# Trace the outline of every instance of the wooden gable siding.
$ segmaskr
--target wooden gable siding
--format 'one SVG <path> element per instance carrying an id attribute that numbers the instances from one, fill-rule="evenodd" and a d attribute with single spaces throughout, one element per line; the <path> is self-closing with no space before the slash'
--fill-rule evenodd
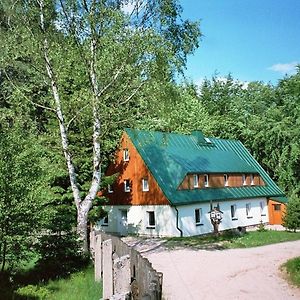
<path id="1" fill-rule="evenodd" d="M 107 171 L 107 175 L 112 175 L 119 172 L 119 175 L 112 187 L 113 193 L 108 193 L 106 189 L 102 194 L 110 199 L 108 205 L 168 205 L 170 204 L 147 167 L 126 133 L 124 133 L 121 139 L 120 146 L 115 155 L 115 161 L 111 163 Z M 142 179 L 148 179 L 149 191 L 142 191 Z M 130 180 L 130 192 L 124 192 L 124 180 Z M 128 148 L 129 154 L 129 161 L 123 161 L 123 150 Z"/>
<path id="2" fill-rule="evenodd" d="M 209 187 L 214 188 L 219 188 L 224 187 L 224 174 L 208 174 L 209 178 Z M 228 176 L 228 183 L 227 187 L 243 187 L 242 176 L 242 174 L 227 174 Z M 188 174 L 184 179 L 180 185 L 179 184 L 178 190 L 189 189 L 194 189 L 194 183 L 193 174 Z M 257 186 L 264 186 L 265 184 L 261 177 L 257 174 L 255 174 L 254 177 L 254 185 Z M 198 184 L 198 188 L 204 188 L 204 174 L 198 174 L 198 178 L 199 180 Z M 246 181 L 246 185 L 244 186 L 249 186 L 251 185 L 250 180 L 250 174 L 247 174 Z"/>

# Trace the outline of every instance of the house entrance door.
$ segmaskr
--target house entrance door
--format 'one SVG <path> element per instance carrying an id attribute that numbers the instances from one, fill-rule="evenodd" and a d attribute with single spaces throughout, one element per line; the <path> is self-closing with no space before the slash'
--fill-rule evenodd
<path id="1" fill-rule="evenodd" d="M 120 212 L 119 222 L 119 226 L 118 230 L 121 236 L 126 236 L 128 233 L 127 216 L 127 210 L 122 210 L 118 211 Z"/>

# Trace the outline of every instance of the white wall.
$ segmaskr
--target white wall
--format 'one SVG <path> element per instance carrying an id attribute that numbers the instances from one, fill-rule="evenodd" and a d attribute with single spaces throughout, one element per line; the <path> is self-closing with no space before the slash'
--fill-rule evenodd
<path id="1" fill-rule="evenodd" d="M 174 208 L 168 205 L 160 205 L 155 206 L 151 205 L 147 206 L 126 206 L 105 206 L 104 208 L 108 213 L 108 226 L 102 226 L 102 220 L 97 224 L 97 228 L 102 230 L 106 232 L 115 233 L 120 233 L 120 229 L 122 229 L 121 210 L 127 210 L 127 222 L 128 234 L 135 234 L 151 236 L 180 236 L 180 232 L 176 228 L 176 212 Z M 148 228 L 148 211 L 154 211 L 155 215 L 155 228 Z"/>
<path id="2" fill-rule="evenodd" d="M 233 228 L 236 228 L 240 226 L 248 226 L 260 224 L 261 220 L 264 223 L 269 221 L 268 213 L 267 202 L 266 198 L 257 198 L 253 199 L 244 199 L 240 200 L 228 201 L 213 202 L 213 206 L 217 206 L 218 202 L 221 211 L 223 212 L 223 218 L 219 228 L 220 231 Z M 201 204 L 183 206 L 179 207 L 179 227 L 182 228 L 184 236 L 189 236 L 203 234 L 213 232 L 213 227 L 211 223 L 209 214 L 210 208 L 210 203 L 199 203 Z M 195 221 L 195 216 L 194 216 L 196 208 L 202 208 L 203 215 L 201 221 L 201 225 L 196 226 Z M 234 205 L 235 204 L 237 209 L 236 212 L 237 217 L 236 220 L 232 220 L 231 215 L 231 205 Z M 247 202 L 251 204 L 251 217 L 248 218 L 246 214 L 246 206 Z M 264 202 L 264 207 L 263 216 L 261 213 L 260 202 Z"/>
<path id="3" fill-rule="evenodd" d="M 105 206 L 104 208 L 108 213 L 108 226 L 102 226 L 102 220 L 98 224 L 97 228 L 110 233 L 135 234 L 153 236 L 180 236 L 180 232 L 176 229 L 176 212 L 175 208 L 167 205 L 155 206 L 151 205 L 149 206 Z M 267 202 L 266 198 L 257 198 L 253 199 L 246 199 L 231 201 L 212 202 L 214 207 L 219 203 L 220 209 L 223 213 L 223 219 L 219 227 L 220 231 L 241 226 L 248 226 L 260 224 L 261 220 L 264 223 L 269 221 Z M 213 232 L 213 227 L 210 221 L 209 210 L 210 212 L 210 203 L 201 203 L 177 207 L 179 212 L 179 227 L 183 232 L 183 236 L 190 236 L 203 234 Z M 148 211 L 154 211 L 156 224 L 154 228 L 148 228 Z M 202 212 L 201 225 L 196 225 L 195 220 L 195 209 L 201 208 Z M 127 224 L 126 228 L 122 227 L 121 210 L 127 210 Z M 236 205 L 236 220 L 232 220 L 231 215 L 231 205 Z M 246 212 L 246 205 L 248 202 L 251 206 L 251 217 L 247 217 Z M 260 202 L 264 202 L 264 207 L 263 216 L 261 213 Z"/>

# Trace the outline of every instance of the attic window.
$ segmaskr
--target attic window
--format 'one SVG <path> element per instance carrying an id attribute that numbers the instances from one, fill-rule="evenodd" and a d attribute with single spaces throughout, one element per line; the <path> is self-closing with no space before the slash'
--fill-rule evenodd
<path id="1" fill-rule="evenodd" d="M 228 186 L 228 175 L 226 174 L 224 174 L 224 186 Z"/>
<path id="2" fill-rule="evenodd" d="M 147 178 L 143 178 L 142 181 L 142 191 L 149 191 L 149 186 L 148 179 Z"/>
<path id="3" fill-rule="evenodd" d="M 108 189 L 107 187 L 108 193 L 113 193 L 113 189 L 111 184 L 108 184 Z"/>
<path id="4" fill-rule="evenodd" d="M 197 174 L 194 174 L 193 177 L 193 186 L 194 188 L 198 188 L 199 186 L 199 178 Z"/>
<path id="5" fill-rule="evenodd" d="M 242 174 L 242 185 L 245 185 L 243 186 L 247 185 L 247 175 L 246 174 Z"/>
<path id="6" fill-rule="evenodd" d="M 125 161 L 129 161 L 129 151 L 127 148 L 123 150 L 123 160 Z"/>
<path id="7" fill-rule="evenodd" d="M 106 215 L 102 220 L 102 226 L 108 226 L 108 215 Z"/>
<path id="8" fill-rule="evenodd" d="M 207 187 L 209 186 L 209 177 L 206 173 L 204 176 L 204 186 Z"/>
<path id="9" fill-rule="evenodd" d="M 255 185 L 254 180 L 254 175 L 252 174 L 250 174 L 250 183 L 251 185 Z"/>
<path id="10" fill-rule="evenodd" d="M 207 143 L 211 144 L 212 143 L 210 139 L 206 137 L 204 138 Z"/>
<path id="11" fill-rule="evenodd" d="M 124 180 L 124 191 L 126 192 L 130 192 L 130 180 L 126 179 L 128 180 Z"/>

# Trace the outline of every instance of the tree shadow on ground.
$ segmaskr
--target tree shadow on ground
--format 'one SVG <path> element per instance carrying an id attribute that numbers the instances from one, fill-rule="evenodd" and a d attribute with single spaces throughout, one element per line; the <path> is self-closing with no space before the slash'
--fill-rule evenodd
<path id="1" fill-rule="evenodd" d="M 38 262 L 32 269 L 25 271 L 19 271 L 15 273 L 4 272 L 0 273 L 0 300 L 11 300 L 9 299 L 19 300 L 26 299 L 31 300 L 40 299 L 40 297 L 32 295 L 26 294 L 27 296 L 21 295 L 16 292 L 18 288 L 28 287 L 29 292 L 31 288 L 34 292 L 34 289 L 29 286 L 41 286 L 46 283 L 50 280 L 55 280 L 63 278 L 68 278 L 73 273 L 85 269 L 90 262 L 89 258 L 81 257 L 77 257 L 75 260 L 74 258 L 68 259 L 67 258 L 63 261 L 47 261 L 43 260 Z"/>

